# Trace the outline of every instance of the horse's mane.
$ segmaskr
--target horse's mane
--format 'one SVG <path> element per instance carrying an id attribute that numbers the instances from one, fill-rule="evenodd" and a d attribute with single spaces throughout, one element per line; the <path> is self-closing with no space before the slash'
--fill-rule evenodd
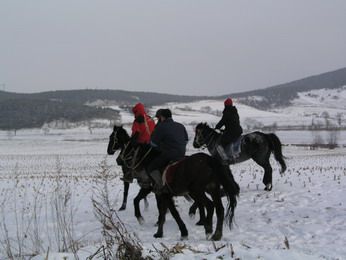
<path id="1" fill-rule="evenodd" d="M 206 128 L 210 128 L 210 127 L 207 122 L 203 123 L 202 122 L 200 123 L 196 126 L 196 130 L 198 128 L 203 128 L 201 127 Z"/>
<path id="2" fill-rule="evenodd" d="M 123 128 L 123 125 L 120 126 L 114 125 L 113 131 L 116 132 L 116 131 L 125 136 L 129 138 L 131 136 L 127 133 L 126 129 Z"/>

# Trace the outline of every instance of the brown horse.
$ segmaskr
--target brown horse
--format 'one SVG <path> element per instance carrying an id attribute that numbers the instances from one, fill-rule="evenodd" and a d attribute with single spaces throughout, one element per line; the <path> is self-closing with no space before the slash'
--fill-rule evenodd
<path id="1" fill-rule="evenodd" d="M 220 240 L 222 236 L 224 217 L 224 209 L 221 198 L 220 186 L 222 185 L 228 200 L 228 206 L 226 212 L 226 220 L 230 229 L 231 229 L 235 209 L 237 202 L 236 198 L 239 193 L 239 185 L 234 181 L 233 176 L 229 168 L 227 173 L 219 160 L 204 153 L 198 153 L 187 157 L 175 165 L 174 175 L 171 174 L 167 184 L 169 192 L 159 194 L 159 214 L 158 229 L 154 236 L 158 238 L 163 236 L 163 227 L 167 210 L 168 208 L 178 225 L 181 233 L 181 239 L 187 238 L 188 232 L 184 223 L 181 218 L 179 213 L 176 208 L 173 201 L 173 196 L 180 196 L 188 193 L 198 204 L 206 208 L 207 214 L 206 222 L 204 226 L 207 238 L 211 237 L 212 240 Z M 137 151 L 136 156 L 126 162 L 128 165 L 131 160 L 131 166 L 137 171 L 144 170 L 158 153 L 148 145 L 141 145 Z M 217 218 L 216 230 L 212 236 L 213 229 L 212 221 L 214 210 L 215 207 Z M 117 159 L 118 163 L 123 158 L 130 158 L 125 150 L 121 153 Z M 206 195 L 207 191 L 211 195 L 212 201 Z"/>

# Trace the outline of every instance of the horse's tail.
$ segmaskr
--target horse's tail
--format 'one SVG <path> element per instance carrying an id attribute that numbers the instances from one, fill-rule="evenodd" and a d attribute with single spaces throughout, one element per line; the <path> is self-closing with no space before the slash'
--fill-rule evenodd
<path id="1" fill-rule="evenodd" d="M 239 196 L 240 188 L 238 184 L 234 179 L 233 175 L 228 165 L 222 165 L 220 161 L 214 157 L 210 157 L 210 160 L 212 160 L 212 167 L 220 182 L 223 187 L 224 192 L 227 197 L 228 201 L 227 209 L 225 215 L 225 220 L 231 230 L 232 227 L 235 210 L 237 203 L 237 196 Z"/>
<path id="2" fill-rule="evenodd" d="M 285 171 L 287 167 L 285 161 L 286 157 L 283 156 L 282 151 L 282 144 L 279 138 L 273 133 L 271 133 L 266 135 L 270 142 L 275 159 L 280 163 L 281 167 L 281 173 L 285 172 Z"/>

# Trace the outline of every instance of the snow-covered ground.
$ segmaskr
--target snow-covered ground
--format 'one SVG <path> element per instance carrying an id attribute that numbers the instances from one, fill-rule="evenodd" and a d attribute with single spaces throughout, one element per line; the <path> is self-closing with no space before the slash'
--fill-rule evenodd
<path id="1" fill-rule="evenodd" d="M 279 166 L 273 159 L 272 163 L 274 171 L 273 188 L 272 192 L 265 192 L 262 182 L 263 170 L 251 160 L 231 166 L 235 179 L 240 184 L 241 190 L 235 214 L 235 225 L 231 231 L 225 226 L 222 240 L 214 244 L 206 239 L 203 228 L 195 225 L 197 219 L 191 220 L 187 213 L 191 203 L 180 197 L 175 200 L 178 209 L 189 231 L 189 240 L 180 241 L 180 234 L 177 226 L 169 212 L 164 229 L 164 238 L 156 239 L 152 237 L 156 230 L 155 223 L 158 215 L 153 194 L 149 195 L 149 208 L 145 211 L 141 203 L 145 223 L 141 226 L 134 216 L 132 201 L 140 188 L 135 184 L 131 185 L 127 210 L 117 212 L 129 231 L 136 233 L 144 250 L 144 254 L 154 254 L 156 250 L 165 250 L 163 245 L 171 248 L 178 243 L 184 246 L 183 252 L 171 257 L 176 260 L 197 259 L 346 259 L 346 205 L 344 201 L 346 193 L 346 148 L 310 150 L 307 148 L 288 145 L 307 143 L 312 139 L 311 133 L 302 131 L 278 131 L 277 134 L 284 144 L 283 152 L 287 159 L 288 170 L 281 176 L 279 172 Z M 111 129 L 93 129 L 92 135 L 86 127 L 75 129 L 51 129 L 46 136 L 40 129 L 18 131 L 16 137 L 7 132 L 0 132 L 0 259 L 6 259 L 9 252 L 18 253 L 18 248 L 24 252 L 38 252 L 37 256 L 30 258 L 35 260 L 48 259 L 75 259 L 76 255 L 67 252 L 58 254 L 59 249 L 64 248 L 62 237 L 68 233 L 79 245 L 78 257 L 82 260 L 94 254 L 104 242 L 101 233 L 101 225 L 95 217 L 91 200 L 100 171 L 107 165 L 114 178 L 108 183 L 112 190 L 111 197 L 117 210 L 121 205 L 123 185 L 119 178 L 123 174 L 115 161 L 116 156 L 105 155 Z M 191 141 L 194 137 L 193 129 L 196 123 L 207 122 L 211 125 L 216 124 L 219 117 L 211 114 L 198 112 L 201 108 L 210 106 L 213 111 L 222 110 L 222 101 L 210 101 L 181 104 L 167 104 L 173 111 L 174 120 L 185 123 Z M 302 122 L 311 123 L 310 117 L 259 111 L 241 105 L 237 105 L 241 118 L 251 116 L 261 121 L 291 124 Z M 129 131 L 132 114 L 122 111 L 122 122 Z M 187 154 L 197 152 L 189 141 Z M 341 131 L 339 144 L 345 144 L 345 134 Z M 59 223 L 66 223 L 65 230 L 57 230 Z M 154 107 L 149 113 L 153 115 L 158 107 Z M 102 255 L 97 255 L 92 259 L 102 259 Z M 65 217 L 65 221 L 56 217 Z"/>
<path id="2" fill-rule="evenodd" d="M 127 211 L 117 212 L 129 229 L 137 234 L 146 250 L 163 249 L 161 243 L 169 247 L 179 243 L 183 243 L 202 253 L 196 254 L 186 249 L 184 255 L 177 255 L 174 259 L 215 259 L 223 255 L 225 259 L 232 259 L 230 245 L 234 248 L 234 258 L 247 259 L 344 259 L 346 255 L 346 235 L 346 207 L 344 200 L 346 193 L 346 150 L 342 149 L 313 151 L 295 147 L 284 147 L 284 153 L 288 158 L 288 169 L 282 177 L 279 173 L 279 167 L 274 161 L 274 189 L 270 192 L 264 192 L 262 182 L 263 170 L 251 160 L 231 167 L 233 173 L 241 188 L 241 192 L 236 210 L 235 225 L 232 231 L 225 227 L 223 240 L 216 243 L 216 248 L 227 245 L 216 253 L 213 244 L 205 239 L 204 229 L 195 225 L 196 220 L 190 220 L 187 211 L 191 204 L 183 198 L 175 199 L 178 209 L 189 230 L 189 240 L 181 242 L 176 223 L 168 213 L 162 240 L 153 238 L 156 229 L 154 225 L 157 219 L 157 211 L 153 194 L 149 196 L 149 209 L 143 212 L 146 222 L 140 226 L 134 216 L 132 201 L 139 189 L 136 184 L 131 185 Z M 54 218 L 53 209 L 47 203 L 54 201 L 54 193 L 57 188 L 56 177 L 59 173 L 61 188 L 71 191 L 71 201 L 67 208 L 73 212 L 73 235 L 85 245 L 79 252 L 80 259 L 93 254 L 101 244 L 100 225 L 94 216 L 90 197 L 93 191 L 94 180 L 103 161 L 111 167 L 110 171 L 114 173 L 112 197 L 116 203 L 116 208 L 120 207 L 122 196 L 122 183 L 116 175 L 121 175 L 121 170 L 115 163 L 115 157 L 106 155 L 107 141 L 67 141 L 1 140 L 1 165 L 0 171 L 2 199 L 1 197 L 2 212 L 6 216 L 1 219 L 2 225 L 6 225 L 9 234 L 17 238 L 18 224 L 15 220 L 16 215 L 19 221 L 26 216 L 25 210 L 33 209 L 35 204 L 42 200 L 41 195 L 48 199 L 35 210 L 42 213 L 40 235 L 43 240 L 41 251 L 50 247 L 50 259 L 62 259 L 63 255 L 73 259 L 73 254 L 54 254 L 56 249 L 55 234 L 52 228 Z M 19 235 L 24 236 L 26 230 L 20 230 Z M 44 254 L 33 259 L 44 259 Z M 188 154 L 196 152 L 189 147 Z M 285 238 L 289 244 L 289 250 L 285 244 Z"/>

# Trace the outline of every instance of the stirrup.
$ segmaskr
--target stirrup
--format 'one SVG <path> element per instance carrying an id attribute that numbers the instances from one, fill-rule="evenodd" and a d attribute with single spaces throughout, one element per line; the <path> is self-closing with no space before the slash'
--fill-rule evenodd
<path id="1" fill-rule="evenodd" d="M 218 152 L 222 160 L 227 161 L 228 161 L 229 158 L 228 157 L 226 153 L 225 152 L 224 148 L 220 145 L 219 144 L 216 148 L 216 149 Z"/>

